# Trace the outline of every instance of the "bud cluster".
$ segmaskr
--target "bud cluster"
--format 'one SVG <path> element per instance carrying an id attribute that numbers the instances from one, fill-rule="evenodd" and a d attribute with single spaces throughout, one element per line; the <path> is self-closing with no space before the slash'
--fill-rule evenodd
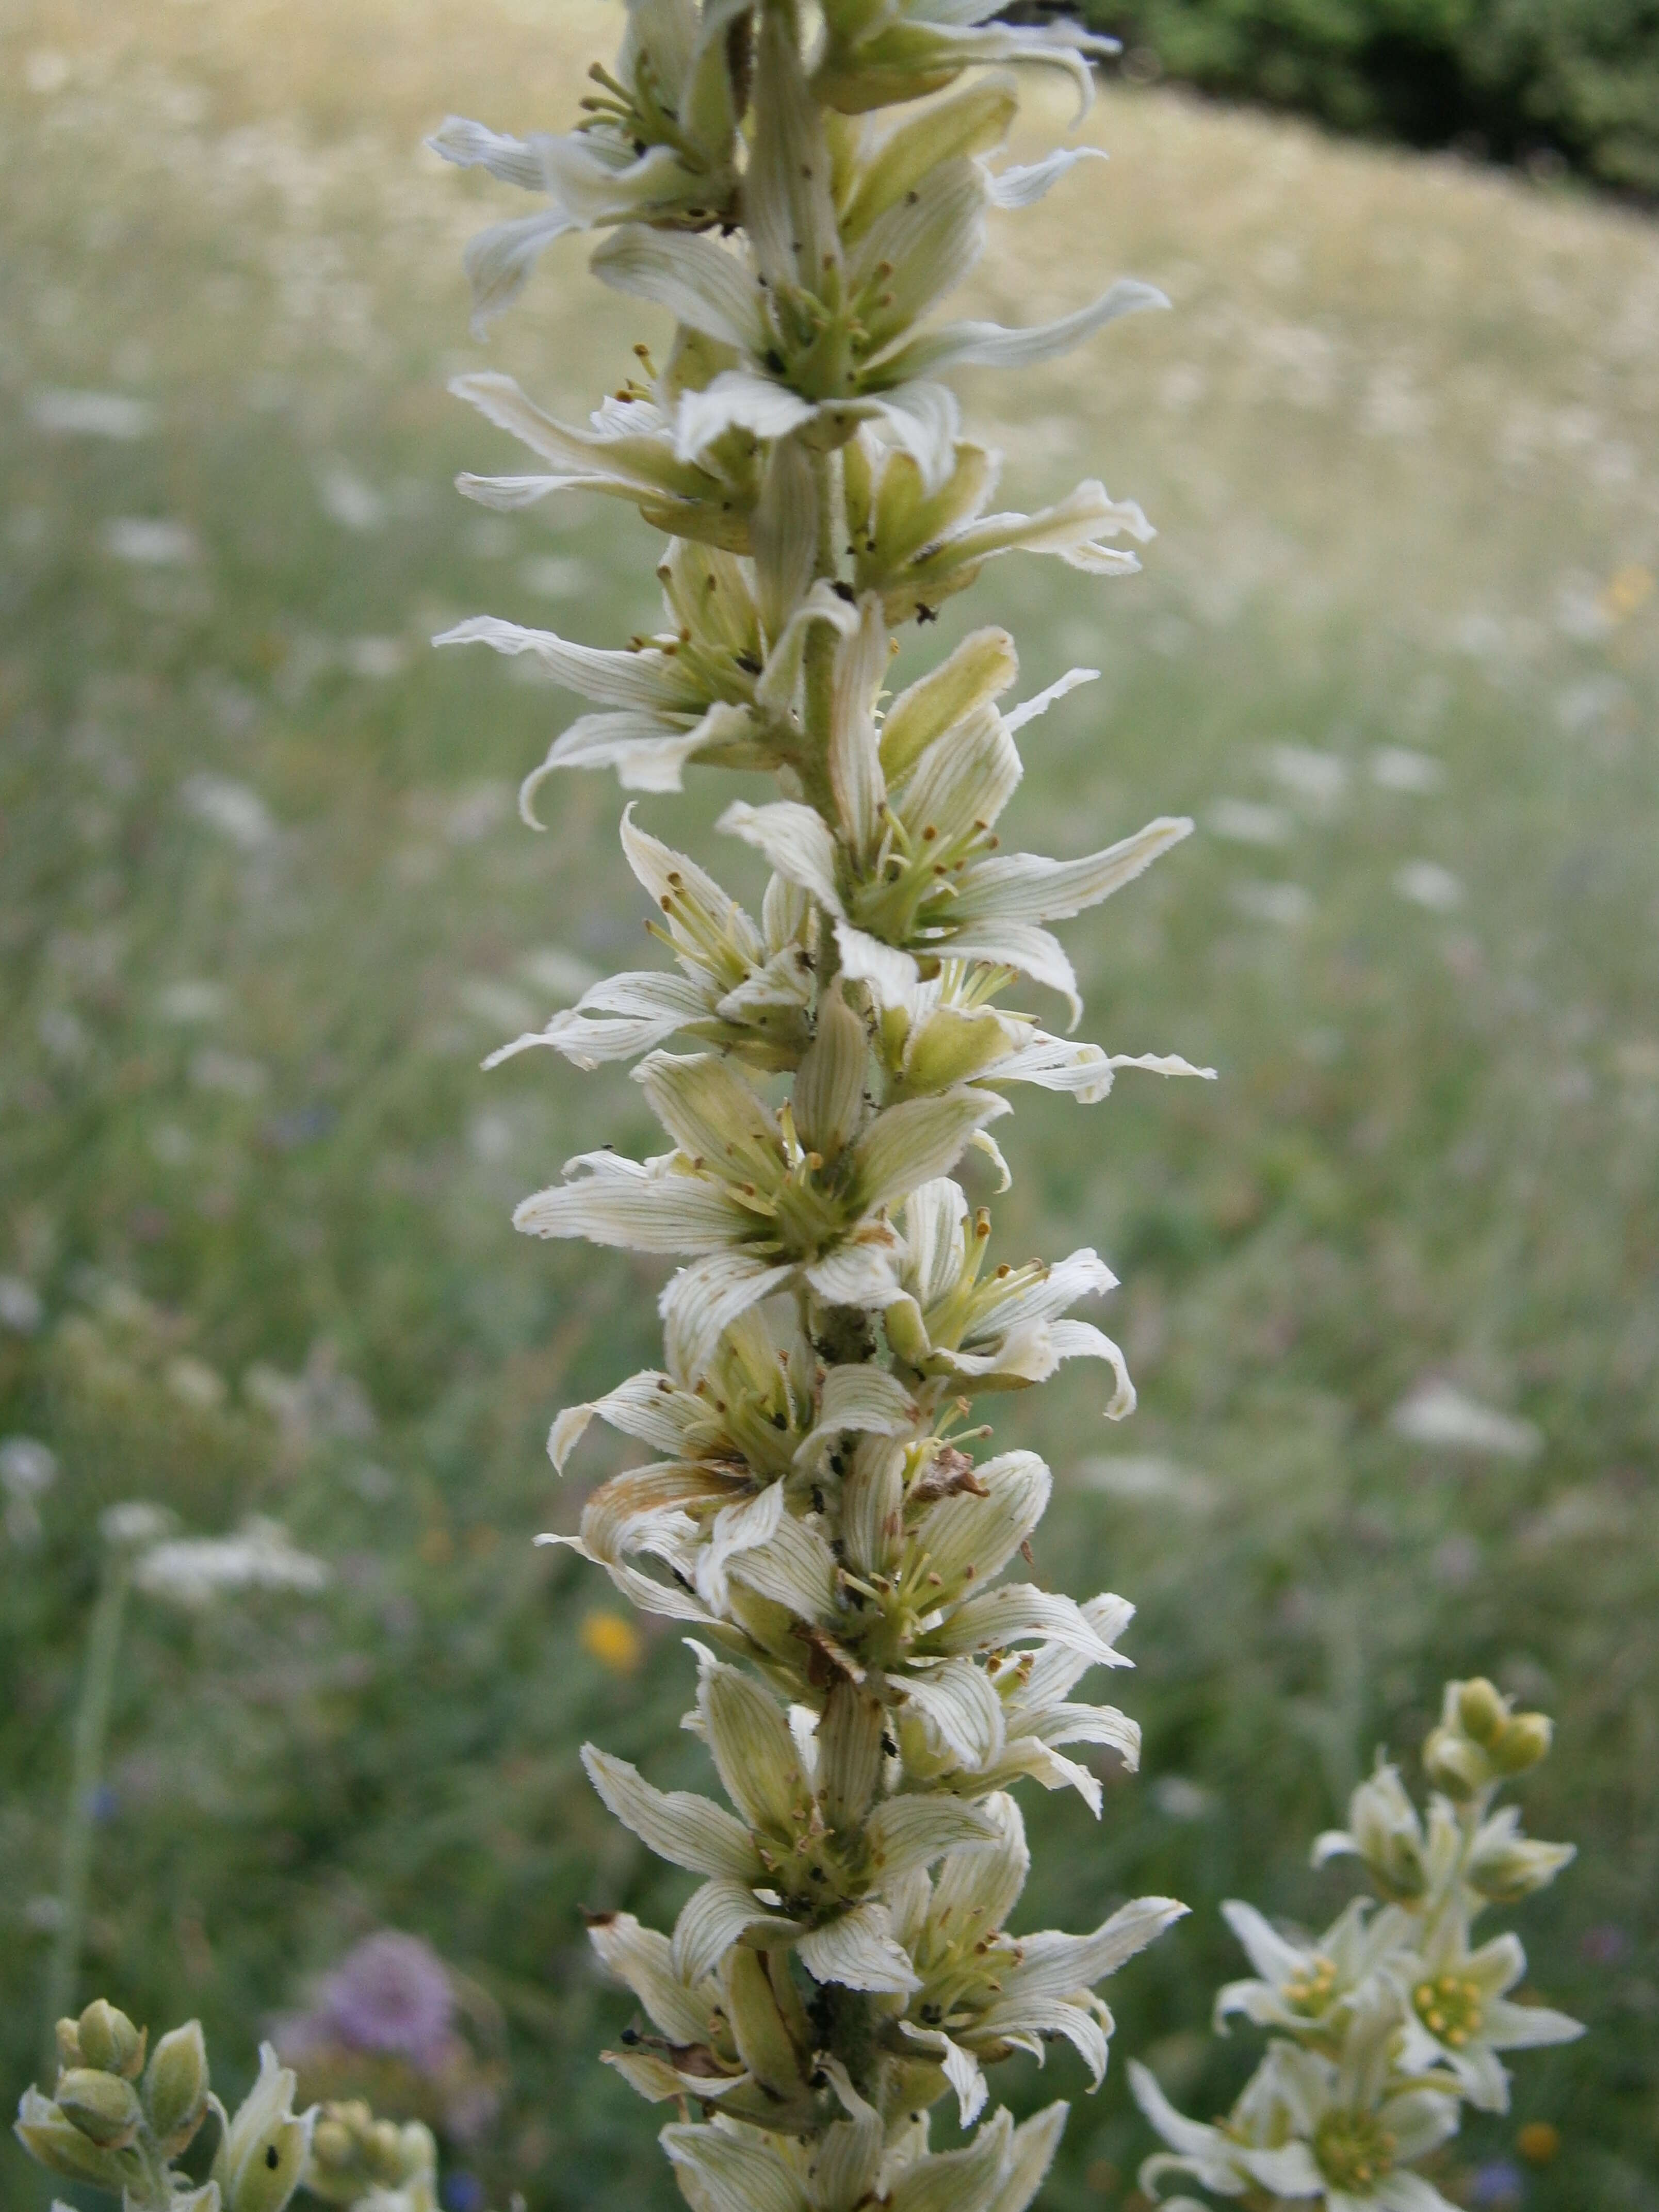
<path id="1" fill-rule="evenodd" d="M 147 2057 L 148 2037 L 124 2014 L 100 1998 L 56 2028 L 59 2068 L 52 2097 L 32 2087 L 22 2097 L 15 2131 L 29 2154 L 57 2176 L 118 2197 L 125 2212 L 283 2212 L 301 2189 L 328 2204 L 369 2212 L 437 2212 L 436 2152 L 424 2126 L 377 2121 L 367 2106 L 356 2103 L 294 2112 L 295 2078 L 268 2045 L 261 2048 L 259 2075 L 234 2116 L 213 2095 L 202 2028 L 195 2020 L 161 2037 Z M 191 2148 L 210 2112 L 217 2122 L 218 2141 L 207 2180 L 198 2185 L 177 2171 L 175 2162 Z"/>
<path id="2" fill-rule="evenodd" d="M 1101 580 L 1132 574 L 1151 526 L 1095 479 L 1035 514 L 991 512 L 1000 457 L 963 434 L 950 370 L 1046 362 L 1162 295 L 1129 279 L 1057 321 L 1018 329 L 936 313 L 980 257 L 989 227 L 1042 199 L 1094 149 L 1009 163 L 1020 62 L 1065 71 L 1087 105 L 1098 40 L 1072 26 L 1009 27 L 988 0 L 629 0 L 624 46 L 568 135 L 515 137 L 452 118 L 435 149 L 544 198 L 542 210 L 485 232 L 468 256 L 481 323 L 505 306 L 555 236 L 599 231 L 592 274 L 674 322 L 584 426 L 556 421 L 503 374 L 465 374 L 453 388 L 537 457 L 532 472 L 460 479 L 469 498 L 514 512 L 569 487 L 625 502 L 662 533 L 663 628 L 610 648 L 477 614 L 438 640 L 528 657 L 589 702 L 523 787 L 526 821 L 562 771 L 609 767 L 629 792 L 672 793 L 697 763 L 770 777 L 720 822 L 770 871 L 755 913 L 626 809 L 621 841 L 670 964 L 614 975 L 494 1059 L 545 1046 L 580 1067 L 629 1060 L 668 1147 L 641 1161 L 594 1149 L 517 1210 L 520 1231 L 671 1256 L 662 1364 L 558 1417 L 549 1445 L 561 1470 L 597 1419 L 656 1455 L 596 1489 L 571 1542 L 636 1606 L 690 1628 L 699 1685 L 686 1724 L 705 1743 L 726 1799 L 659 1790 L 630 1765 L 589 1746 L 586 1770 L 608 1808 L 659 1856 L 702 1878 L 671 1934 L 603 1915 L 591 1938 L 640 2011 L 609 2060 L 645 2098 L 680 2108 L 662 2140 L 692 2205 L 842 2212 L 866 2201 L 1024 2212 L 1059 2141 L 1062 2105 L 1018 2128 L 996 2112 L 959 2151 L 928 2150 L 927 2110 L 948 2094 L 968 2127 L 987 2110 L 988 2066 L 1067 2040 L 1101 2080 L 1111 2021 L 1097 1985 L 1183 1910 L 1168 1899 L 1137 1899 L 1088 1935 L 1009 1932 L 1029 1862 L 1015 1785 L 1075 1789 L 1098 1815 L 1102 1783 L 1079 1747 L 1137 1759 L 1133 1721 L 1073 1694 L 1091 1669 L 1116 1667 L 1131 1606 L 1001 1578 L 1028 1551 L 1052 1478 L 1032 1452 L 983 1453 L 974 1400 L 1040 1383 L 1072 1358 L 1104 1364 L 1109 1419 L 1134 1405 L 1119 1347 L 1073 1308 L 1115 1285 L 1091 1248 L 1054 1262 L 1006 1259 L 959 1178 L 974 1154 L 1010 1181 L 993 1128 L 1024 1084 L 1099 1103 L 1121 1067 L 1205 1076 L 1176 1056 L 1111 1053 L 1048 1030 L 1010 995 L 1036 986 L 1081 1016 L 1073 969 L 1052 927 L 1115 895 L 1192 828 L 1165 817 L 1070 860 L 1005 850 L 1000 823 L 1023 777 L 1018 733 L 1097 672 L 1081 668 L 1016 705 L 1019 657 L 1006 630 L 984 627 L 902 689 L 890 683 L 901 638 L 1007 553 L 1045 554 Z"/>
<path id="3" fill-rule="evenodd" d="M 1513 1991 L 1527 1972 L 1524 1950 L 1510 1933 L 1474 1942 L 1474 1923 L 1490 1904 L 1512 1904 L 1549 1882 L 1574 1856 L 1572 1847 L 1535 1842 L 1521 1835 L 1516 1808 L 1493 1807 L 1501 1783 L 1539 1763 L 1550 1747 L 1550 1723 L 1540 1713 L 1516 1713 L 1490 1682 L 1480 1678 L 1446 1685 L 1441 1718 L 1423 1745 L 1424 1768 L 1435 1788 L 1425 1822 L 1393 1766 L 1383 1762 L 1352 1794 L 1347 1827 L 1320 1837 L 1313 1863 L 1353 1856 L 1363 1863 L 1382 1901 L 1358 1899 L 1317 1939 L 1284 1932 L 1237 1900 L 1223 1908 L 1256 1973 L 1219 1991 L 1214 2012 L 1218 2033 L 1235 2013 L 1272 2032 L 1266 2055 L 1225 2121 L 1209 2128 L 1176 2112 L 1146 2068 L 1131 2066 L 1135 2097 L 1169 2148 L 1142 2167 L 1142 2186 L 1154 2197 L 1162 2178 L 1176 2173 L 1221 2196 L 1260 2202 L 1312 2199 L 1336 2212 L 1454 2212 L 1417 2166 L 1457 2132 L 1462 2105 L 1491 2113 L 1508 2111 L 1510 2077 L 1499 2053 L 1567 2042 L 1583 2033 L 1578 2022 Z"/>

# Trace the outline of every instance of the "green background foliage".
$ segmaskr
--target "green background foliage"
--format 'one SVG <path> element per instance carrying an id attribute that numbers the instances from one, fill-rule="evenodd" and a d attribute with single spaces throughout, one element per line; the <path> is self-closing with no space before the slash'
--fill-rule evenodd
<path id="1" fill-rule="evenodd" d="M 532 1547 L 623 1448 L 596 1435 L 562 1486 L 541 1455 L 551 1412 L 644 1363 L 660 1272 L 622 1256 L 514 1238 L 511 1202 L 581 1146 L 648 1142 L 643 1105 L 620 1072 L 581 1075 L 532 1054 L 488 1079 L 477 1060 L 643 945 L 613 787 L 597 778 L 556 792 L 540 839 L 513 819 L 512 792 L 570 705 L 480 657 L 428 655 L 423 639 L 483 609 L 609 643 L 654 620 L 653 540 L 600 509 L 482 516 L 451 495 L 461 466 L 494 468 L 506 444 L 449 398 L 445 374 L 489 360 L 569 415 L 621 377 L 648 319 L 600 293 L 562 248 L 487 353 L 467 338 L 459 245 L 496 202 L 415 149 L 446 107 L 526 129 L 568 118 L 579 70 L 613 32 L 611 10 L 527 4 L 26 0 L 0 27 L 0 1270 L 27 1279 L 44 1306 L 33 1332 L 0 1330 L 0 1434 L 37 1437 L 58 1453 L 42 1539 L 0 1544 L 0 2054 L 9 2094 L 37 2065 L 49 1899 L 100 1507 L 159 1499 L 193 1530 L 276 1514 L 336 1571 L 324 1598 L 247 1600 L 189 1616 L 136 1601 L 98 1846 L 86 1995 L 105 1990 L 157 2029 L 198 2012 L 231 2089 L 255 2040 L 368 1927 L 424 1933 L 504 2011 L 514 2068 L 507 2110 L 474 2165 L 536 2212 L 621 2201 L 666 2207 L 651 2116 L 592 2054 L 628 2018 L 590 1966 L 578 1907 L 672 1911 L 681 1879 L 650 1864 L 583 1783 L 574 1748 L 590 1733 L 659 1781 L 696 1781 L 688 1660 L 670 1636 L 632 1674 L 587 1648 L 610 1596 L 578 1564 Z M 1104 1320 L 1128 1344 L 1143 1409 L 1126 1430 L 1100 1421 L 1097 1377 L 998 1409 L 1000 1435 L 1051 1459 L 1060 1480 L 1038 1570 L 1086 1595 L 1103 1585 L 1142 1607 L 1121 1698 L 1146 1729 L 1144 1773 L 1109 1775 L 1098 1828 L 1071 1798 L 1033 1802 L 1030 1924 L 1091 1925 L 1125 1894 L 1172 1891 L 1190 1920 L 1114 1985 L 1121 2055 L 1145 2055 L 1200 2115 L 1247 2070 L 1250 2040 L 1211 2045 L 1206 2006 L 1237 1967 L 1215 1907 L 1224 1895 L 1320 1923 L 1348 1893 L 1306 1844 L 1384 1741 L 1407 1752 L 1444 1676 L 1480 1671 L 1557 1713 L 1560 1745 L 1526 1794 L 1529 1826 L 1581 1843 L 1580 1863 L 1520 1919 L 1548 2001 L 1594 2033 L 1522 2068 L 1516 2111 L 1457 2148 L 1443 2185 L 1469 2201 L 1479 2162 L 1511 2157 L 1528 2120 L 1562 2130 L 1554 2163 L 1523 2173 L 1540 2212 L 1659 2205 L 1659 241 L 1644 221 L 1297 127 L 1115 90 L 1090 127 L 1114 154 L 998 233 L 979 304 L 1012 321 L 1064 309 L 1123 270 L 1161 283 L 1176 312 L 1103 342 L 1081 366 L 971 384 L 969 415 L 1005 447 L 1012 500 L 1037 501 L 1095 467 L 1159 523 L 1141 580 L 1102 590 L 1012 562 L 973 603 L 1020 635 L 1030 690 L 1085 659 L 1105 679 L 1057 710 L 1010 825 L 1036 849 L 1071 853 L 1189 807 L 1206 834 L 1073 927 L 1086 1032 L 1116 1050 L 1179 1050 L 1221 1070 L 1217 1086 L 1125 1078 L 1105 1106 L 1022 1098 L 1000 1217 L 1010 1256 L 1093 1242 L 1124 1277 Z M 1009 2070 L 1019 2105 L 1078 2100 L 1049 2202 L 1066 2212 L 1128 2203 L 1145 2133 L 1115 2067 L 1099 2097 L 1058 2057 Z M 1414 1445 L 1389 1425 L 1407 1393 L 1438 1376 L 1538 1427 L 1528 1462 Z M 56 433 L 42 395 L 118 394 L 152 410 L 131 439 Z M 645 817 L 703 854 L 736 778 Z M 0 2149 L 0 2197 L 40 2205 L 39 2177 Z"/>
<path id="2" fill-rule="evenodd" d="M 1334 128 L 1431 148 L 1455 144 L 1508 161 L 1528 160 L 1545 171 L 1567 165 L 1603 186 L 1649 198 L 1659 191 L 1659 13 L 1649 0 L 1088 0 L 1079 13 L 1137 50 L 1130 67 L 1145 70 L 1152 56 L 1167 76 L 1227 98 L 1243 98 L 1312 115 Z"/>

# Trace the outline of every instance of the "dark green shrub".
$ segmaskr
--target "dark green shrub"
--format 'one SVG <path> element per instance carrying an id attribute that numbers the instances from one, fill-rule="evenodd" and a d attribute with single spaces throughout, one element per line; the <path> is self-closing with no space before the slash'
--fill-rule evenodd
<path id="1" fill-rule="evenodd" d="M 1122 39 L 1133 57 L 1153 57 L 1163 75 L 1221 94 L 1304 112 L 1336 128 L 1428 147 L 1459 144 L 1504 161 L 1562 162 L 1602 185 L 1645 198 L 1659 193 L 1659 0 L 1081 0 L 1081 14 Z M 1010 14 L 1061 13 L 1042 1 Z"/>

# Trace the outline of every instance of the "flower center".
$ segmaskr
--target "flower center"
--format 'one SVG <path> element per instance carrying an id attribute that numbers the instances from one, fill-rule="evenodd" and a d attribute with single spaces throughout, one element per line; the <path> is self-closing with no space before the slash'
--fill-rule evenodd
<path id="1" fill-rule="evenodd" d="M 1322 1954 L 1310 1960 L 1308 1966 L 1294 1973 L 1284 1986 L 1283 1996 L 1291 2008 L 1313 2016 L 1323 2012 L 1331 1999 L 1338 1976 L 1335 1963 Z"/>
<path id="2" fill-rule="evenodd" d="M 1336 2111 L 1327 2114 L 1318 2125 L 1314 2142 L 1315 2155 L 1323 2178 L 1334 2188 L 1366 2189 L 1392 2171 L 1396 2147 L 1395 2139 L 1375 2116 L 1368 2113 Z"/>
<path id="3" fill-rule="evenodd" d="M 1414 2007 L 1421 2021 L 1432 2034 L 1451 2049 L 1462 2049 L 1479 2033 L 1484 2016 L 1480 1989 L 1471 1980 L 1452 1974 L 1444 1974 L 1419 1984 L 1413 1992 Z"/>

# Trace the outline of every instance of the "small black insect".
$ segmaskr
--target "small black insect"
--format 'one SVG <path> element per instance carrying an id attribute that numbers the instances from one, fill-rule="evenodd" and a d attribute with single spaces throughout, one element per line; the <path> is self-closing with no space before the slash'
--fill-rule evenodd
<path id="1" fill-rule="evenodd" d="M 276 2145 L 272 2144 L 266 2147 L 264 2157 L 264 2163 L 268 2170 L 276 2171 L 280 2164 L 280 2154 Z"/>

